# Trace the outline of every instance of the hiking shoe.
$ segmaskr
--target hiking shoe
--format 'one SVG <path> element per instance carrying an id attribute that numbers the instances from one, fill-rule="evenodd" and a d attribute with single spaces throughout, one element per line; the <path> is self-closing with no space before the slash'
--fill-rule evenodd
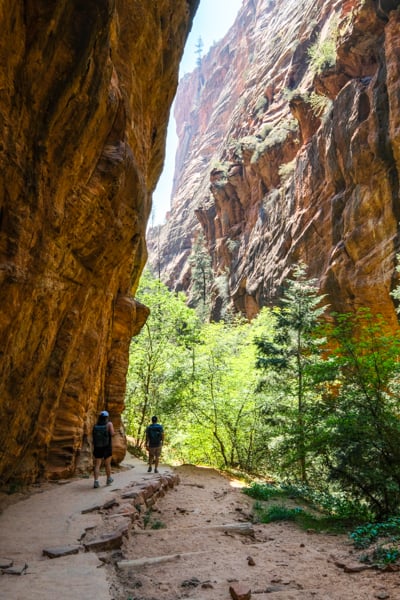
<path id="1" fill-rule="evenodd" d="M 112 477 L 108 477 L 106 483 L 106 485 L 111 485 L 113 482 L 114 481 Z"/>
<path id="2" fill-rule="evenodd" d="M 100 486 L 100 485 L 98 480 L 95 480 L 94 482 L 94 486 L 92 487 L 96 488 L 99 488 Z"/>
<path id="3" fill-rule="evenodd" d="M 155 468 L 154 472 L 157 473 L 158 473 L 158 469 Z"/>
<path id="4" fill-rule="evenodd" d="M 152 467 L 150 466 L 147 471 L 148 473 L 152 472 Z"/>

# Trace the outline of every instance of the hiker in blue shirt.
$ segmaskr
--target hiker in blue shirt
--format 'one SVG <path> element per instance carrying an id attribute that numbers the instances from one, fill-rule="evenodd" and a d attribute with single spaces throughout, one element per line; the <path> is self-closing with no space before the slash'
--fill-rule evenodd
<path id="1" fill-rule="evenodd" d="M 94 448 L 93 452 L 95 460 L 94 469 L 94 488 L 99 488 L 99 477 L 101 464 L 104 459 L 105 470 L 107 478 L 106 485 L 110 485 L 113 481 L 111 474 L 112 446 L 112 438 L 115 434 L 114 428 L 112 423 L 109 419 L 109 412 L 104 410 L 100 414 L 96 424 L 93 428 L 93 444 Z"/>
<path id="2" fill-rule="evenodd" d="M 148 472 L 152 472 L 152 464 L 154 460 L 154 472 L 158 474 L 158 469 L 159 459 L 161 454 L 162 446 L 164 439 L 164 432 L 163 427 L 160 423 L 159 425 L 157 416 L 152 416 L 152 422 L 146 429 L 146 448 L 148 452 L 149 456 L 148 468 Z"/>

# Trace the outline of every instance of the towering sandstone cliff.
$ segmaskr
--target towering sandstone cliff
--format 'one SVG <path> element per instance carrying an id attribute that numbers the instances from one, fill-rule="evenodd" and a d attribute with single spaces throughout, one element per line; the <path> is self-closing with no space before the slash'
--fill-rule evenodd
<path id="1" fill-rule="evenodd" d="M 154 3 L 135 0 L 4 0 L 0 6 L 1 37 L 0 42 L 0 277 L 0 482 L 18 479 L 29 481 L 42 477 L 66 477 L 89 459 L 88 437 L 98 410 L 107 408 L 118 432 L 123 405 L 129 341 L 146 320 L 147 309 L 134 301 L 133 296 L 146 258 L 145 231 L 151 200 L 151 194 L 161 170 L 168 113 L 176 89 L 178 65 L 198 0 L 158 0 Z M 121 460 L 125 452 L 125 438 L 119 435 L 115 444 L 115 459 Z"/>
<path id="2" fill-rule="evenodd" d="M 179 137 L 172 208 L 166 225 L 151 232 L 151 264 L 161 268 L 164 280 L 177 289 L 190 289 L 190 268 L 188 259 L 193 241 L 202 229 L 211 256 L 215 278 L 224 278 L 234 307 L 252 318 L 262 306 L 273 301 L 293 262 L 303 260 L 310 266 L 310 275 L 318 277 L 333 307 L 342 312 L 365 304 L 383 313 L 392 325 L 398 324 L 389 292 L 395 281 L 395 255 L 399 248 L 400 98 L 400 9 L 398 0 L 246 0 L 231 31 L 202 59 L 201 66 L 181 81 L 175 112 Z M 217 318 L 224 299 L 216 285 L 214 289 L 214 314 Z M 332 43 L 335 56 L 333 62 L 323 55 Z M 310 63 L 310 48 L 316 58 Z"/>

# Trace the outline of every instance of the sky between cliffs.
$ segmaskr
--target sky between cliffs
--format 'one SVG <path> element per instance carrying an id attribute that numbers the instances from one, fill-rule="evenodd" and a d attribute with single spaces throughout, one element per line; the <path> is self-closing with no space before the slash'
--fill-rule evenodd
<path id="1" fill-rule="evenodd" d="M 207 54 L 210 47 L 222 38 L 232 25 L 242 4 L 242 0 L 200 0 L 200 4 L 194 19 L 193 26 L 187 41 L 180 67 L 180 77 L 196 69 L 196 46 L 200 36 L 204 45 L 203 50 L 203 55 Z M 164 223 L 166 213 L 169 209 L 177 141 L 175 124 L 172 107 L 168 130 L 164 168 L 156 189 L 153 195 L 153 210 L 149 225 L 154 226 Z"/>

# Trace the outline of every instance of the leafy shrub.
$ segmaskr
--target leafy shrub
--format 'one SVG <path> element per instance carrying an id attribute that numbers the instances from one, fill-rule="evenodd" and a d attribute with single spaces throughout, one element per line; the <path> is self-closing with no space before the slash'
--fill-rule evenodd
<path id="1" fill-rule="evenodd" d="M 273 497 L 284 495 L 287 493 L 281 488 L 276 486 L 272 484 L 268 484 L 252 483 L 250 487 L 243 490 L 245 494 L 255 499 L 260 500 L 268 500 Z"/>
<path id="2" fill-rule="evenodd" d="M 371 553 L 367 552 L 360 558 L 361 562 L 367 563 L 375 566 L 379 568 L 384 568 L 388 565 L 395 563 L 400 558 L 400 517 L 393 517 L 384 522 L 378 523 L 370 523 L 360 526 L 348 535 L 353 542 L 355 548 L 362 549 L 366 549 L 373 545 Z M 385 538 L 385 543 L 378 543 L 380 538 Z"/>
<path id="3" fill-rule="evenodd" d="M 288 137 L 290 133 L 297 133 L 299 128 L 298 123 L 295 119 L 288 119 L 288 120 L 281 122 L 271 130 L 263 141 L 258 141 L 253 155 L 251 159 L 251 163 L 257 163 L 260 157 L 267 151 L 275 146 L 282 145 Z"/>
<path id="4" fill-rule="evenodd" d="M 287 163 L 281 164 L 279 168 L 279 175 L 281 179 L 281 182 L 284 183 L 291 177 L 295 170 L 296 163 L 296 159 L 293 159 L 293 160 Z"/>
<path id="5" fill-rule="evenodd" d="M 243 490 L 244 493 L 257 500 L 266 501 L 277 497 L 301 500 L 307 503 L 315 509 L 338 521 L 347 522 L 364 522 L 371 518 L 371 514 L 368 510 L 365 504 L 347 498 L 342 494 L 334 494 L 327 491 L 321 491 L 314 489 L 307 485 L 303 484 L 282 483 L 278 484 L 270 484 L 252 483 L 250 487 Z"/>
<path id="6" fill-rule="evenodd" d="M 370 523 L 357 527 L 354 531 L 349 534 L 350 539 L 352 540 L 355 547 L 360 549 L 367 548 L 380 537 L 391 537 L 392 541 L 400 539 L 400 517 L 392 517 L 386 521 L 379 523 Z"/>
<path id="7" fill-rule="evenodd" d="M 373 563 L 380 567 L 384 567 L 388 565 L 396 562 L 400 555 L 399 547 L 395 546 L 384 547 L 379 545 L 374 551 L 372 555 L 372 559 Z"/>
<path id="8" fill-rule="evenodd" d="M 328 97 L 318 94 L 312 91 L 308 98 L 308 102 L 310 105 L 316 117 L 320 117 L 326 112 L 328 111 L 332 104 L 332 101 Z"/>
<path id="9" fill-rule="evenodd" d="M 258 116 L 263 113 L 268 106 L 268 102 L 267 98 L 264 97 L 266 96 L 260 96 L 255 104 L 254 113 Z"/>
<path id="10" fill-rule="evenodd" d="M 262 509 L 261 507 L 257 507 L 259 514 L 260 522 L 264 523 L 268 523 L 276 521 L 296 521 L 299 515 L 304 512 L 302 508 L 298 507 L 294 508 L 289 508 L 283 505 L 274 505 L 267 508 Z"/>
<path id="11" fill-rule="evenodd" d="M 337 370 L 337 380 L 342 382 L 340 388 L 333 389 L 331 397 L 326 396 L 324 403 L 320 405 L 320 414 L 316 416 L 318 427 L 314 435 L 316 453 L 325 459 L 331 481 L 341 488 L 348 497 L 355 499 L 367 507 L 376 520 L 381 520 L 396 514 L 400 506 L 400 448 L 398 442 L 400 435 L 400 421 L 398 417 L 398 396 L 396 387 L 399 377 L 400 338 L 398 334 L 387 333 L 388 327 L 381 316 L 372 314 L 366 309 L 360 310 L 355 315 L 337 315 L 337 324 L 328 334 L 333 344 L 336 339 L 336 347 L 332 348 L 331 359 Z"/>
<path id="12" fill-rule="evenodd" d="M 318 39 L 309 49 L 308 53 L 310 60 L 309 64 L 311 71 L 315 74 L 320 74 L 325 70 L 335 65 L 336 61 L 336 47 L 338 32 L 337 20 L 333 19 L 330 25 L 327 37 L 323 39 L 320 35 Z"/>

